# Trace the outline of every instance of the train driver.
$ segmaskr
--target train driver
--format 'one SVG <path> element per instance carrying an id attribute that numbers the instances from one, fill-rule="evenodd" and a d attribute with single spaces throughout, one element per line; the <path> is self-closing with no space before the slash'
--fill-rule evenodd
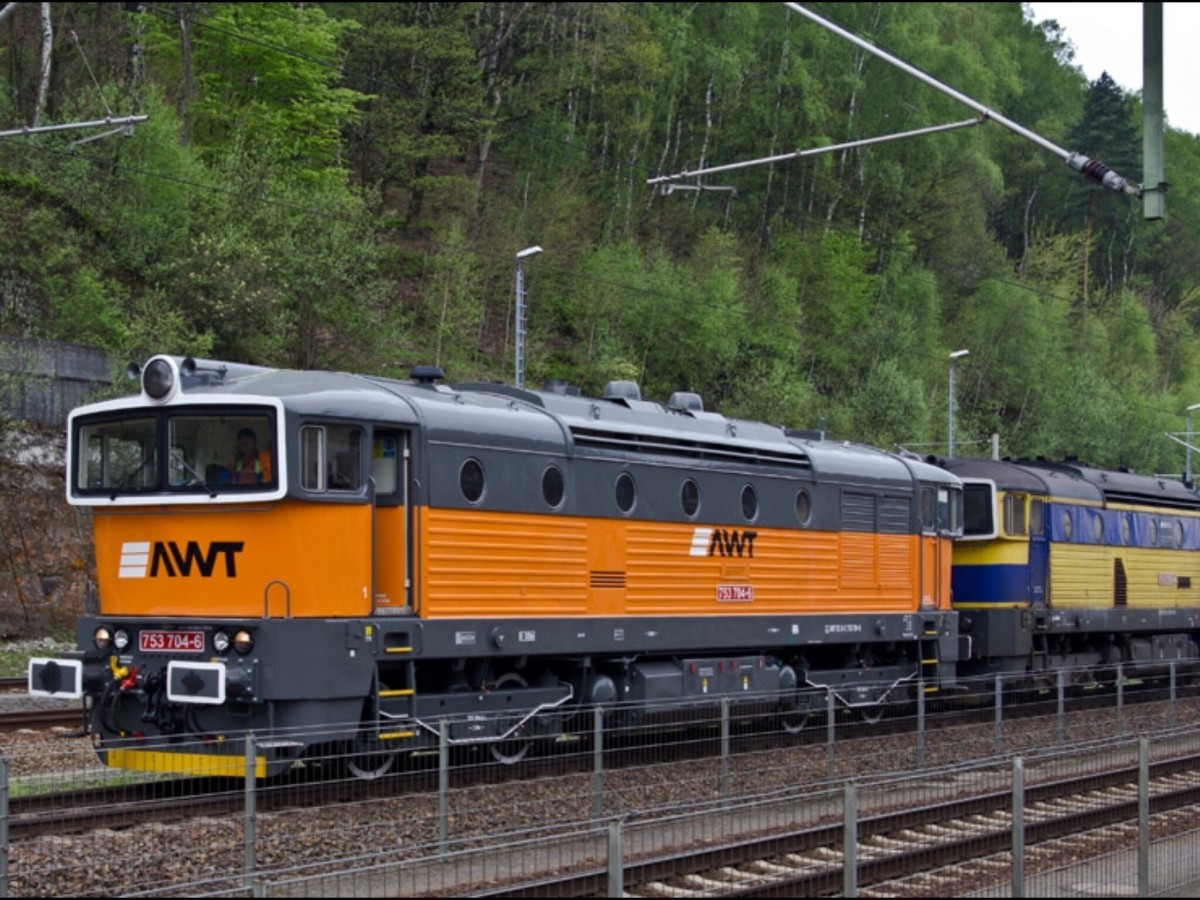
<path id="1" fill-rule="evenodd" d="M 272 482 L 272 463 L 269 451 L 258 448 L 256 432 L 252 429 L 244 426 L 238 433 L 235 449 L 227 467 L 233 484 L 265 484 Z"/>

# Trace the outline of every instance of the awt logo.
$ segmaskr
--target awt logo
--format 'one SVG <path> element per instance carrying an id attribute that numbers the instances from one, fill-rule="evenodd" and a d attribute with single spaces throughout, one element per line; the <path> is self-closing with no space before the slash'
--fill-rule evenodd
<path id="1" fill-rule="evenodd" d="M 757 532 L 752 530 L 695 528 L 689 556 L 754 557 L 754 542 L 757 537 Z"/>
<path id="2" fill-rule="evenodd" d="M 181 547 L 177 542 L 123 542 L 117 577 L 124 579 L 155 577 L 162 575 L 169 577 L 190 577 L 194 572 L 204 578 L 211 577 L 223 560 L 223 574 L 229 577 L 236 577 L 236 557 L 244 549 L 244 542 L 210 542 L 205 549 L 197 541 L 189 541 Z"/>

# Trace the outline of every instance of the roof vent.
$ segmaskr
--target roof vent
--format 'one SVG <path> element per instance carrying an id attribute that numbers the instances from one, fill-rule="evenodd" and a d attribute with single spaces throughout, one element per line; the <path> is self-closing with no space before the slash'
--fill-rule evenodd
<path id="1" fill-rule="evenodd" d="M 550 393 L 569 396 L 580 396 L 580 389 L 561 379 L 551 379 L 546 382 L 543 388 L 545 392 Z"/>
<path id="2" fill-rule="evenodd" d="M 636 382 L 628 381 L 611 381 L 605 387 L 602 394 L 602 399 L 617 400 L 641 400 L 640 388 Z"/>
<path id="3" fill-rule="evenodd" d="M 438 380 L 444 380 L 445 376 L 441 367 L 430 365 L 416 365 L 410 368 L 410 378 L 416 383 L 422 385 L 432 385 Z"/>
<path id="4" fill-rule="evenodd" d="M 697 412 L 704 410 L 703 402 L 701 397 L 698 393 L 688 392 L 673 392 L 668 400 L 667 407 L 672 410 L 682 411 Z"/>

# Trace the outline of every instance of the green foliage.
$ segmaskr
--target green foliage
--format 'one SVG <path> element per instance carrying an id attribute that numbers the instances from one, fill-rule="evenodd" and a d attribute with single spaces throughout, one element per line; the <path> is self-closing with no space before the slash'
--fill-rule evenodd
<path id="1" fill-rule="evenodd" d="M 948 351 L 970 348 L 957 370 L 960 452 L 998 432 L 1006 453 L 1088 456 L 1093 463 L 1177 471 L 1181 449 L 1161 437 L 1200 396 L 1200 147 L 1191 136 L 1167 131 L 1171 209 L 1165 222 L 1145 222 L 1129 197 L 1082 183 L 1060 158 L 996 123 L 683 179 L 722 191 L 651 191 L 651 176 L 840 144 L 970 118 L 963 105 L 778 4 L 451 3 L 189 4 L 130 12 L 120 5 L 55 4 L 87 49 L 104 45 L 100 96 L 83 61 L 58 52 L 48 122 L 96 118 L 98 108 L 150 116 L 131 133 L 70 147 L 76 133 L 0 142 L 0 331 L 96 343 L 124 356 L 168 351 L 259 362 L 401 373 L 410 362 L 438 362 L 452 378 L 509 378 L 513 368 L 513 253 L 536 242 L 547 251 L 528 266 L 527 383 L 563 377 L 593 393 L 612 379 L 636 379 L 649 399 L 694 389 L 710 409 L 808 428 L 824 420 L 832 435 L 886 445 L 935 445 L 945 437 Z M 1060 29 L 1032 26 L 1018 4 L 819 4 L 836 22 L 1052 141 L 1134 176 L 1140 168 L 1137 102 L 1104 77 L 1090 85 L 1074 66 Z M 36 90 L 37 48 L 11 27 L 0 50 L 0 125 L 27 119 Z M 143 50 L 145 80 L 135 77 L 133 41 Z"/>
<path id="2" fill-rule="evenodd" d="M 358 105 L 369 95 L 338 84 L 342 54 L 340 43 L 357 23 L 329 18 L 323 10 L 310 4 L 270 3 L 235 4 L 217 3 L 204 6 L 204 15 L 192 18 L 192 66 L 199 91 L 191 110 L 194 120 L 190 134 L 200 147 L 219 154 L 234 140 L 246 146 L 262 147 L 293 162 L 310 176 L 340 177 L 339 155 L 342 130 L 359 119 Z M 169 35 L 169 23 L 147 11 L 154 59 L 182 75 L 182 46 Z"/>

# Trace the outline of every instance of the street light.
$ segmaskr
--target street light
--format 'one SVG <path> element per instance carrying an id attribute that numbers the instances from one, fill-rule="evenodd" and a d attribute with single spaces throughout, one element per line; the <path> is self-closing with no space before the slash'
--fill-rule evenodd
<path id="1" fill-rule="evenodd" d="M 969 354 L 969 350 L 963 349 L 949 353 L 950 362 L 949 373 L 949 427 L 948 454 L 950 458 L 954 458 L 955 450 L 955 360 L 964 357 Z"/>
<path id="2" fill-rule="evenodd" d="M 1192 472 L 1191 459 L 1192 447 L 1191 443 L 1192 437 L 1192 411 L 1200 408 L 1200 403 L 1186 407 L 1186 431 L 1185 438 L 1186 456 L 1185 483 L 1190 486 L 1192 479 Z"/>
<path id="3" fill-rule="evenodd" d="M 542 252 L 542 247 L 534 245 L 518 252 L 516 256 L 515 297 L 515 383 L 518 388 L 524 388 L 524 360 L 525 314 L 524 264 L 526 259 Z"/>

